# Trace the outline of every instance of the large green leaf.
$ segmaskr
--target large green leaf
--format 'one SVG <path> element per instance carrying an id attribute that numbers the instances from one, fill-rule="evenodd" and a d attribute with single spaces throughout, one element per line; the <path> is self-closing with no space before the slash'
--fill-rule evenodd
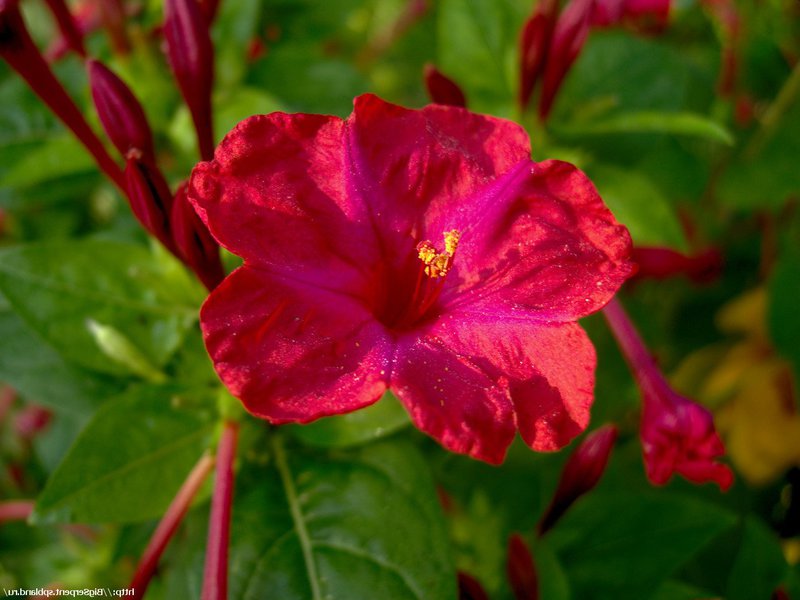
<path id="1" fill-rule="evenodd" d="M 745 518 L 742 528 L 740 546 L 729 574 L 726 598 L 730 600 L 748 600 L 756 598 L 769 598 L 789 569 L 780 547 L 776 533 L 770 530 L 760 519 L 752 515 Z"/>
<path id="2" fill-rule="evenodd" d="M 437 62 L 441 69 L 465 90 L 471 108 L 479 111 L 507 113 L 514 100 L 517 71 L 517 41 L 528 5 L 523 9 L 520 3 L 512 0 L 496 0 L 489 2 L 482 0 L 443 0 L 438 9 Z"/>
<path id="3" fill-rule="evenodd" d="M 63 461 L 48 481 L 37 502 L 33 518 L 36 523 L 90 523 L 143 521 L 161 516 L 195 463 L 209 445 L 214 424 L 209 411 L 181 408 L 179 390 L 165 387 L 138 387 L 117 398 L 110 400 L 100 408 L 79 436 Z"/>
<path id="4" fill-rule="evenodd" d="M 178 346 L 189 327 L 194 324 L 201 295 L 198 287 L 176 261 L 162 252 L 157 255 L 140 246 L 106 240 L 88 240 L 40 244 L 10 248 L 0 251 L 0 288 L 19 315 L 43 338 L 70 361 L 87 368 L 114 374 L 131 374 L 131 368 L 105 353 L 92 333 L 92 323 L 114 328 L 155 365 L 162 366 Z"/>
<path id="5" fill-rule="evenodd" d="M 629 228 L 633 240 L 637 245 L 650 246 L 665 246 L 682 250 L 686 249 L 687 244 L 675 211 L 663 194 L 647 177 L 637 172 L 624 170 L 615 167 L 595 166 L 588 169 L 590 175 L 603 199 L 618 220 Z"/>
<path id="6" fill-rule="evenodd" d="M 268 597 L 283 600 L 347 600 L 373 598 L 384 600 L 447 600 L 456 598 L 456 578 L 440 506 L 426 463 L 411 444 L 393 439 L 351 450 L 327 454 L 294 450 L 288 455 L 278 439 L 273 445 L 271 466 L 251 464 L 239 475 L 231 533 L 229 596 L 232 600 L 260 600 Z M 203 527 L 189 533 L 184 546 L 176 548 L 176 556 L 164 587 L 164 597 L 191 597 L 199 588 L 202 576 Z"/>
<path id="7" fill-rule="evenodd" d="M 679 567 L 722 531 L 734 525 L 735 516 L 720 507 L 693 497 L 664 491 L 637 493 L 597 491 L 576 504 L 550 534 L 550 540 L 565 568 L 576 597 L 597 600 L 646 599 Z"/>

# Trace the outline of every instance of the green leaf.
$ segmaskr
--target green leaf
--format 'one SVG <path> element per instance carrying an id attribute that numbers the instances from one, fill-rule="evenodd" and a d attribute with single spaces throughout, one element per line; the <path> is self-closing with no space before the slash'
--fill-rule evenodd
<path id="1" fill-rule="evenodd" d="M 627 226 L 635 243 L 644 246 L 665 246 L 685 251 L 687 244 L 681 226 L 673 208 L 658 188 L 645 176 L 639 173 L 606 166 L 593 166 L 587 169 L 601 196 L 611 211 L 620 222 Z"/>
<path id="2" fill-rule="evenodd" d="M 62 357 L 34 334 L 17 315 L 8 310 L 0 310 L 0 338 L 3 342 L 0 346 L 0 380 L 10 385 L 32 401 L 44 404 L 54 410 L 67 412 L 86 418 L 101 401 L 119 391 L 119 387 L 113 381 L 67 364 Z"/>
<path id="3" fill-rule="evenodd" d="M 230 600 L 260 600 L 268 597 L 283 600 L 348 600 L 372 598 L 383 600 L 456 600 L 456 579 L 443 517 L 427 464 L 412 444 L 395 439 L 345 451 L 327 454 L 294 450 L 289 454 L 278 439 L 272 443 L 271 466 L 252 464 L 239 473 L 231 532 L 229 592 Z M 205 532 L 203 527 L 187 539 L 184 546 L 175 548 L 181 563 L 172 560 L 164 597 L 191 597 L 202 582 L 202 556 Z"/>
<path id="4" fill-rule="evenodd" d="M 43 338 L 71 362 L 98 371 L 122 375 L 130 374 L 128 368 L 109 358 L 94 338 L 87 323 L 91 320 L 114 328 L 123 334 L 155 365 L 162 366 L 179 345 L 188 329 L 194 325 L 201 293 L 198 286 L 175 260 L 162 252 L 157 258 L 145 248 L 131 244 L 95 239 L 78 241 L 38 244 L 0 250 L 0 288 L 18 314 Z"/>
<path id="5" fill-rule="evenodd" d="M 161 516 L 193 466 L 209 446 L 214 424 L 210 412 L 181 408 L 177 389 L 164 387 L 138 387 L 108 402 L 101 407 L 77 439 L 67 455 L 47 483 L 37 502 L 33 518 L 36 523 L 91 523 L 143 521 Z"/>
<path id="6" fill-rule="evenodd" d="M 776 534 L 766 527 L 757 517 L 747 516 L 744 521 L 740 547 L 729 573 L 726 598 L 730 600 L 748 600 L 756 598 L 768 598 L 788 572 L 788 566 L 785 560 Z"/>
<path id="7" fill-rule="evenodd" d="M 5 173 L 2 179 L 2 185 L 21 187 L 31 186 L 45 181 L 49 181 L 78 173 L 92 172 L 97 168 L 91 156 L 75 138 L 68 134 L 61 134 L 47 140 L 36 148 L 26 151 L 24 157 Z"/>
<path id="8" fill-rule="evenodd" d="M 769 283 L 768 318 L 768 324 L 771 337 L 776 348 L 793 366 L 796 381 L 800 382 L 800 330 L 800 314 L 797 309 L 797 300 L 800 295 L 800 252 L 796 251 L 783 252 Z"/>
<path id="9" fill-rule="evenodd" d="M 496 0 L 489 2 L 482 0 L 443 0 L 438 7 L 437 58 L 438 66 L 464 89 L 471 108 L 480 111 L 508 113 L 515 98 L 517 65 L 517 41 L 528 7 L 521 9 L 520 4 L 509 0 Z M 501 106 L 506 106 L 505 110 L 497 110 Z"/>
<path id="10" fill-rule="evenodd" d="M 614 116 L 585 122 L 573 122 L 567 126 L 558 127 L 556 131 L 558 135 L 570 137 L 591 136 L 621 133 L 657 133 L 692 136 L 722 143 L 728 145 L 733 145 L 734 139 L 731 133 L 723 126 L 709 118 L 699 114 L 688 112 L 637 111 L 629 112 Z"/>
<path id="11" fill-rule="evenodd" d="M 646 598 L 681 565 L 688 560 L 717 535 L 734 524 L 735 517 L 720 507 L 690 496 L 660 491 L 637 493 L 596 491 L 574 506 L 550 534 L 550 541 L 566 570 L 576 597 L 597 600 L 628 598 Z"/>
<path id="12" fill-rule="evenodd" d="M 294 437 L 310 445 L 321 447 L 346 447 L 362 444 L 391 434 L 410 424 L 407 412 L 391 392 L 387 392 L 380 401 L 366 408 L 351 413 L 324 418 L 308 425 L 294 425 L 286 428 Z"/>

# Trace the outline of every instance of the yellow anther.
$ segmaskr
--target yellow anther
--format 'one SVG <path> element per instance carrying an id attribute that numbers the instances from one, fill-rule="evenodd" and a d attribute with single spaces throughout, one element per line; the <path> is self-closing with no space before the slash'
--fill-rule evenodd
<path id="1" fill-rule="evenodd" d="M 460 239 L 461 233 L 459 230 L 454 229 L 444 234 L 445 252 L 451 256 L 454 256 Z"/>
<path id="2" fill-rule="evenodd" d="M 444 239 L 445 251 L 440 254 L 429 240 L 425 240 L 417 245 L 418 256 L 425 266 L 424 273 L 432 278 L 444 277 L 452 266 L 453 260 L 458 244 L 461 235 L 460 231 L 454 229 L 443 234 Z"/>
<path id="3" fill-rule="evenodd" d="M 437 251 L 430 241 L 426 240 L 417 245 L 418 255 L 419 258 L 424 264 L 429 265 L 437 255 Z"/>

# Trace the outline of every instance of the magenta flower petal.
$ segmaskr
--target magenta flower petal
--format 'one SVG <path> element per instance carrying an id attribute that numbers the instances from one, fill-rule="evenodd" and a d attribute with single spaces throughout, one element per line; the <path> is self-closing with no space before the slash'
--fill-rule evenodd
<path id="1" fill-rule="evenodd" d="M 469 455 L 493 464 L 500 464 L 515 434 L 513 406 L 510 401 L 507 382 L 498 381 L 494 373 L 488 373 L 470 357 L 459 355 L 457 349 L 449 348 L 448 341 L 432 336 L 419 339 L 409 338 L 399 344 L 396 363 L 390 386 L 406 407 L 415 425 L 439 441 L 448 450 Z"/>
<path id="2" fill-rule="evenodd" d="M 391 343 L 386 333 L 362 305 L 352 298 L 263 271 L 256 267 L 245 266 L 236 271 L 214 290 L 201 311 L 201 321 L 207 347 L 221 378 L 231 392 L 242 400 L 249 411 L 274 423 L 307 422 L 322 416 L 352 411 L 377 401 L 386 389 L 391 355 Z"/>
<path id="3" fill-rule="evenodd" d="M 200 315 L 207 346 L 220 377 L 253 413 L 274 422 L 303 421 L 355 409 L 375 401 L 388 386 L 404 402 L 417 426 L 452 450 L 500 463 L 517 429 L 532 448 L 548 451 L 564 445 L 585 427 L 592 398 L 594 350 L 574 320 L 602 307 L 631 272 L 629 236 L 603 205 L 589 180 L 572 166 L 556 162 L 533 164 L 525 131 L 515 124 L 453 107 L 431 106 L 415 111 L 388 104 L 373 96 L 356 98 L 354 114 L 346 120 L 323 116 L 275 114 L 248 119 L 233 130 L 216 150 L 215 159 L 195 168 L 187 194 L 216 240 L 245 259 L 245 265 L 213 291 Z"/>

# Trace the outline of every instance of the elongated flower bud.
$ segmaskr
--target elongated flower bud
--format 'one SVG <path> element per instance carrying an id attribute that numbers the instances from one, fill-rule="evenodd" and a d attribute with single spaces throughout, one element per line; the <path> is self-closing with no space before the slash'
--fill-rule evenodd
<path id="1" fill-rule="evenodd" d="M 675 472 L 695 483 L 714 482 L 724 491 L 733 484 L 733 473 L 727 465 L 718 463 L 714 460 L 726 452 L 723 443 L 715 429 L 712 415 L 706 408 L 676 393 L 668 384 L 618 300 L 613 300 L 602 310 L 641 390 L 643 405 L 640 435 L 646 472 L 650 481 L 657 485 L 665 485 Z"/>
<path id="2" fill-rule="evenodd" d="M 126 190 L 122 171 L 106 150 L 102 143 L 89 126 L 78 108 L 55 77 L 28 33 L 18 6 L 18 0 L 0 0 L 0 55 L 28 84 L 31 88 L 59 119 L 66 125 L 93 156 L 100 168 L 121 190 Z"/>
<path id="3" fill-rule="evenodd" d="M 64 0 L 46 0 L 47 4 L 57 23 L 62 36 L 70 48 L 82 57 L 86 56 L 83 40 L 83 36 L 77 25 Z"/>
<path id="4" fill-rule="evenodd" d="M 605 470 L 617 436 L 617 429 L 612 425 L 606 425 L 590 433 L 576 448 L 570 456 L 562 472 L 558 486 L 549 507 L 539 522 L 538 529 L 540 535 L 549 530 L 572 505 L 579 498 L 595 487 L 599 482 Z"/>
<path id="5" fill-rule="evenodd" d="M 167 51 L 170 65 L 182 94 L 190 110 L 197 134 L 201 157 L 205 160 L 212 160 L 214 147 L 211 106 L 211 93 L 213 81 L 213 47 L 205 17 L 196 0 L 166 0 L 165 9 L 164 32 L 167 44 Z"/>
<path id="6" fill-rule="evenodd" d="M 539 600 L 538 579 L 533 558 L 525 541 L 519 534 L 512 534 L 508 543 L 507 576 L 516 600 Z"/>
<path id="7" fill-rule="evenodd" d="M 200 219 L 185 194 L 185 185 L 181 185 L 177 191 L 171 213 L 171 234 L 180 256 L 189 267 L 193 270 L 208 289 L 214 289 L 224 279 L 225 275 L 219 253 L 219 246 Z"/>
<path id="8" fill-rule="evenodd" d="M 141 105 L 126 84 L 109 69 L 95 59 L 87 62 L 87 68 L 93 101 L 105 132 L 122 155 L 126 157 L 131 150 L 138 150 L 146 160 L 155 161 L 155 156 L 152 133 Z"/>
<path id="9" fill-rule="evenodd" d="M 558 15 L 558 0 L 541 0 L 537 5 L 534 13 L 525 23 L 521 33 L 519 46 L 520 68 L 519 106 L 523 108 L 527 105 L 537 82 L 544 70 L 550 44 Z"/>
<path id="10" fill-rule="evenodd" d="M 178 257 L 179 253 L 172 239 L 169 220 L 173 201 L 168 185 L 162 174 L 154 165 L 143 159 L 139 153 L 130 152 L 127 158 L 125 173 L 128 196 L 133 213 L 145 228 Z"/>
<path id="11" fill-rule="evenodd" d="M 634 247 L 632 258 L 640 266 L 634 278 L 641 279 L 649 278 L 656 279 L 663 279 L 683 274 L 687 276 L 696 283 L 702 283 L 712 281 L 720 275 L 722 268 L 722 256 L 718 250 L 713 248 L 692 256 L 688 256 L 668 248 L 650 247 Z"/>
<path id="12" fill-rule="evenodd" d="M 446 76 L 432 64 L 429 63 L 425 65 L 423 73 L 426 89 L 432 102 L 438 104 L 462 107 L 466 107 L 466 99 L 464 94 L 460 87 L 451 79 Z"/>

